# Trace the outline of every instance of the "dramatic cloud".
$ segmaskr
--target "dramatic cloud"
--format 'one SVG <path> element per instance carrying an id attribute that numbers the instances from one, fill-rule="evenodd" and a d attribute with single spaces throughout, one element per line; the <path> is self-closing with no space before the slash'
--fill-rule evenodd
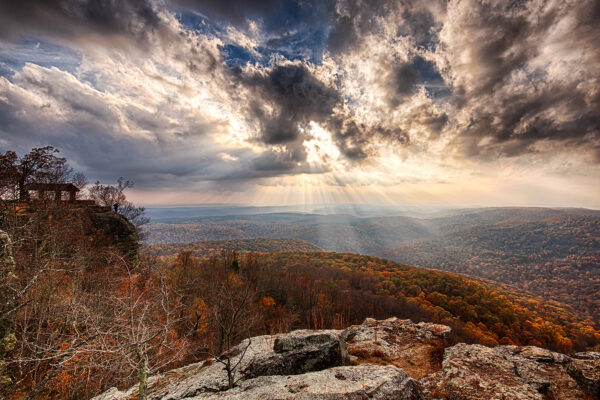
<path id="1" fill-rule="evenodd" d="M 282 0 L 233 0 L 229 1 L 215 0 L 176 0 L 174 4 L 180 7 L 187 7 L 209 16 L 214 16 L 221 18 L 238 25 L 244 25 L 248 18 L 256 18 L 267 14 L 276 6 L 281 6 Z"/>
<path id="2" fill-rule="evenodd" d="M 300 62 L 275 65 L 265 69 L 250 68 L 237 74 L 238 81 L 242 84 L 251 92 L 249 102 L 251 116 L 257 118 L 262 123 L 260 140 L 267 144 L 285 144 L 297 142 L 301 138 L 300 128 L 307 126 L 310 121 L 323 122 L 332 114 L 333 109 L 341 100 L 339 93 L 314 77 L 307 67 Z"/>
<path id="3" fill-rule="evenodd" d="M 146 0 L 133 0 L 111 1 L 94 0 L 74 1 L 50 0 L 44 1 L 24 0 L 22 1 L 8 1 L 0 3 L 0 36 L 11 38 L 17 38 L 21 35 L 39 34 L 44 35 L 48 34 L 69 40 L 76 40 L 83 43 L 87 40 L 110 40 L 117 43 L 120 39 L 131 39 L 144 44 L 151 40 L 151 36 L 161 30 L 161 20 L 152 3 Z"/>
<path id="4" fill-rule="evenodd" d="M 468 155 L 482 155 L 486 157 L 512 156 L 541 150 L 540 146 L 554 143 L 558 146 L 597 147 L 600 142 L 600 101 L 599 93 L 600 63 L 600 32 L 596 20 L 600 13 L 600 3 L 593 1 L 556 2 L 531 1 L 514 3 L 499 2 L 491 7 L 472 1 L 462 1 L 450 4 L 444 27 L 440 33 L 441 45 L 437 53 L 439 64 L 444 69 L 446 81 L 453 86 L 455 102 L 460 123 L 458 133 Z"/>
<path id="5" fill-rule="evenodd" d="M 349 187 L 465 182 L 477 177 L 527 169 L 561 176 L 573 172 L 597 180 L 600 166 L 600 2 L 593 0 L 572 1 L 536 0 L 517 1 L 435 0 L 418 1 L 306 0 L 199 1 L 191 0 L 55 0 L 43 1 L 0 2 L 0 147 L 24 151 L 33 146 L 54 144 L 94 178 L 107 179 L 122 175 L 131 176 L 141 188 L 167 187 L 203 190 L 208 186 L 239 190 L 255 184 L 269 185 L 302 176 L 322 180 L 325 185 Z"/>

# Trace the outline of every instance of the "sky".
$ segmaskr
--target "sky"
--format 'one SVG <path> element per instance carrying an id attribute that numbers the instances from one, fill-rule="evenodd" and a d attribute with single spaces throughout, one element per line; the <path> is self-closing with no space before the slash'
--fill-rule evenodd
<path id="1" fill-rule="evenodd" d="M 122 176 L 137 183 L 128 196 L 143 205 L 227 203 L 262 205 L 344 203 L 483 206 L 570 206 L 600 208 L 600 0 L 421 0 L 407 1 L 373 0 L 0 0 L 0 151 L 14 150 L 22 154 L 34 147 L 53 145 L 92 181 L 110 183 Z"/>

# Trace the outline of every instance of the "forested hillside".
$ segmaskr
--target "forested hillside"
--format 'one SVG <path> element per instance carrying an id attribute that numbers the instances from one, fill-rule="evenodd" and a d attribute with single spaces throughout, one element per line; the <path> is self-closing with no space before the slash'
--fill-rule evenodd
<path id="1" fill-rule="evenodd" d="M 391 214 L 383 216 L 359 216 L 347 214 L 277 213 L 242 215 L 230 215 L 227 206 L 213 211 L 224 215 L 204 215 L 173 218 L 162 217 L 148 226 L 148 243 L 180 243 L 205 240 L 221 240 L 263 238 L 300 238 L 308 241 L 327 251 L 346 251 L 377 255 L 403 244 L 434 237 L 479 226 L 489 226 L 497 224 L 518 224 L 540 221 L 557 216 L 573 215 L 585 218 L 599 216 L 599 211 L 580 209 L 523 208 L 494 208 L 455 210 L 418 218 L 411 216 Z"/>
<path id="2" fill-rule="evenodd" d="M 453 233 L 434 239 L 405 245 L 384 253 L 387 258 L 411 264 L 477 276 L 512 285 L 543 297 L 571 305 L 581 312 L 593 317 L 596 323 L 600 323 L 600 243 L 600 217 L 568 215 L 554 217 L 540 221 L 514 224 L 505 223 L 493 225 L 484 225 Z"/>
<path id="3" fill-rule="evenodd" d="M 144 250 L 145 254 L 156 256 L 170 256 L 178 254 L 182 252 L 190 252 L 195 257 L 204 257 L 213 255 L 223 251 L 256 252 L 280 252 L 284 251 L 301 252 L 321 251 L 321 249 L 315 245 L 304 240 L 298 239 L 260 239 L 221 240 L 203 241 L 198 242 L 167 244 L 158 244 L 147 246 Z"/>
<path id="4" fill-rule="evenodd" d="M 548 304 L 525 295 L 505 292 L 493 285 L 474 281 L 457 275 L 417 268 L 374 257 L 343 253 L 276 253 L 263 255 L 259 258 L 270 273 L 266 275 L 265 292 L 288 311 L 305 310 L 301 317 L 307 325 L 312 324 L 322 328 L 335 324 L 336 318 L 340 318 L 343 324 L 353 323 L 368 315 L 383 318 L 393 315 L 403 318 L 444 323 L 453 327 L 458 339 L 490 345 L 501 344 L 531 344 L 564 351 L 599 344 L 598 332 L 582 321 L 571 309 Z M 307 300 L 306 295 L 315 292 L 315 300 Z"/>
<path id="5" fill-rule="evenodd" d="M 463 273 L 492 280 L 526 290 L 545 299 L 568 304 L 600 324 L 600 271 L 599 212 L 595 210 L 576 209 L 524 208 L 491 208 L 446 211 L 444 215 L 427 218 L 419 218 L 404 216 L 374 217 L 361 217 L 344 214 L 327 215 L 290 213 L 203 217 L 184 223 L 159 223 L 150 225 L 150 242 L 184 242 L 186 237 L 208 239 L 214 238 L 231 239 L 263 237 L 272 238 L 301 238 L 327 251 L 350 252 L 379 256 L 408 264 Z"/>

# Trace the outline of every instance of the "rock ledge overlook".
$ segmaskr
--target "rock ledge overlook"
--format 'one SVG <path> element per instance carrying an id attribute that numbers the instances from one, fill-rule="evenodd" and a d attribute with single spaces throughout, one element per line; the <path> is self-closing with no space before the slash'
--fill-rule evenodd
<path id="1" fill-rule="evenodd" d="M 499 346 L 492 348 L 461 343 L 452 346 L 449 340 L 452 329 L 443 325 L 392 318 L 380 321 L 370 319 L 341 331 L 335 330 L 302 330 L 275 336 L 258 336 L 244 341 L 227 353 L 236 362 L 247 347 L 240 364 L 236 386 L 229 389 L 226 371 L 221 364 L 212 359 L 167 372 L 149 379 L 148 400 L 211 399 L 401 399 L 408 400 L 431 399 L 473 400 L 486 399 L 562 399 L 600 399 L 600 353 L 586 352 L 570 356 L 531 346 Z M 114 388 L 94 398 L 94 400 L 123 400 L 136 398 L 137 386 L 124 392 Z"/>

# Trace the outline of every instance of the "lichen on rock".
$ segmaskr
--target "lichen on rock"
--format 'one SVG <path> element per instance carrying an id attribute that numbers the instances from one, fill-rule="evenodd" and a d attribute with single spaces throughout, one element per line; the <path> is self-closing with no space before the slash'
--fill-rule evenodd
<path id="1" fill-rule="evenodd" d="M 556 398 L 563 400 L 585 399 L 585 391 L 567 374 L 567 367 L 571 361 L 568 356 L 532 346 L 504 346 L 490 347 L 460 343 L 445 350 L 442 370 L 427 376 L 420 380 L 429 399 L 458 398 L 468 400 L 491 399 L 506 400 L 510 399 L 537 400 Z"/>

